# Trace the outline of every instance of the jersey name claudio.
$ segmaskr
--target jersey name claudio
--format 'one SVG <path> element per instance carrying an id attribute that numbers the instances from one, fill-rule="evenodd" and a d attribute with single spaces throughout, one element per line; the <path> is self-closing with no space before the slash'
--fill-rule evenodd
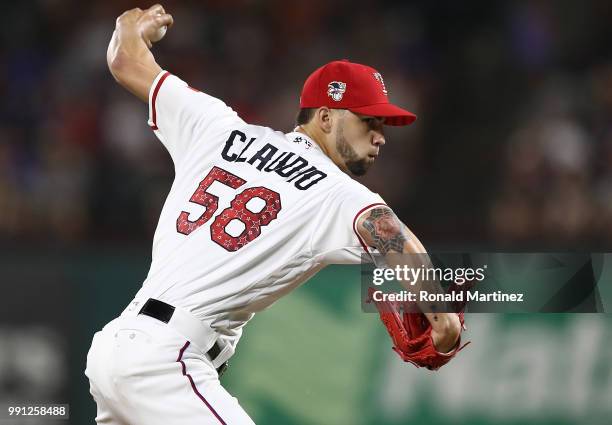
<path id="1" fill-rule="evenodd" d="M 256 139 L 256 137 L 249 138 L 246 134 L 238 130 L 234 130 L 229 136 L 222 151 L 221 155 L 224 160 L 237 163 L 246 162 L 262 172 L 274 172 L 285 179 L 286 182 L 291 182 L 298 190 L 306 190 L 327 177 L 327 174 L 308 164 L 307 160 L 292 152 L 281 151 L 274 145 L 267 143 L 254 153 L 248 149 Z"/>

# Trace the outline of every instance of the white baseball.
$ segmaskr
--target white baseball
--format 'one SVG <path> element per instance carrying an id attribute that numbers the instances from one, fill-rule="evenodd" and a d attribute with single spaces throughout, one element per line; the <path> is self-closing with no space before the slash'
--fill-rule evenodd
<path id="1" fill-rule="evenodd" d="M 167 26 L 162 26 L 152 35 L 151 40 L 152 42 L 156 42 L 162 39 L 165 35 L 167 30 Z"/>

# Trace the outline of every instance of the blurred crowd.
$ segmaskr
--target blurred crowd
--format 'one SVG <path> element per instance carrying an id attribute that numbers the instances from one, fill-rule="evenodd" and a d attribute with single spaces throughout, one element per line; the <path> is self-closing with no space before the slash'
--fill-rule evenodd
<path id="1" fill-rule="evenodd" d="M 153 48 L 159 64 L 198 88 L 220 98 L 236 110 L 246 121 L 288 131 L 292 129 L 302 83 L 311 71 L 330 60 L 345 58 L 372 65 L 383 73 L 392 101 L 416 112 L 420 119 L 408 129 L 390 129 L 380 160 L 363 182 L 381 195 L 425 242 L 462 248 L 476 244 L 494 246 L 612 247 L 612 58 L 610 50 L 612 7 L 601 1 L 406 2 L 402 1 L 303 1 L 207 0 L 162 3 L 175 18 L 175 27 Z M 170 159 L 147 125 L 147 107 L 116 85 L 106 67 L 106 49 L 117 16 L 125 9 L 149 4 L 115 0 L 105 1 L 41 0 L 12 3 L 3 15 L 0 36 L 0 239 L 10 241 L 59 242 L 149 241 L 174 173 Z"/>
<path id="2" fill-rule="evenodd" d="M 599 248 L 612 245 L 612 64 L 589 69 L 578 77 L 554 76 L 533 95 L 522 123 L 513 130 L 506 144 L 504 158 L 500 171 L 501 176 L 499 192 L 495 197 L 490 213 L 491 232 L 502 242 L 525 242 L 535 244 L 539 241 L 546 241 L 550 247 L 569 242 L 580 247 L 595 246 Z"/>

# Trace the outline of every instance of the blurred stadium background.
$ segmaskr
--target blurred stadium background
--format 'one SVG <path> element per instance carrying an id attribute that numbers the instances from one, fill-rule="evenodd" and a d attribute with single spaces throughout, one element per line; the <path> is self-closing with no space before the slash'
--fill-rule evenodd
<path id="1" fill-rule="evenodd" d="M 381 157 L 364 182 L 384 198 L 430 249 L 611 251 L 612 232 L 612 3 L 605 1 L 325 1 L 163 1 L 177 24 L 154 49 L 160 64 L 198 88 L 225 100 L 248 121 L 291 131 L 302 82 L 316 66 L 339 57 L 373 65 L 382 72 L 392 100 L 416 112 L 420 119 L 410 128 L 390 130 Z M 106 68 L 105 54 L 116 16 L 128 8 L 150 4 L 116 0 L 98 1 L 41 0 L 9 3 L 3 10 L 0 28 L 0 253 L 0 402 L 70 402 L 72 424 L 93 423 L 95 408 L 82 372 L 91 335 L 125 306 L 146 275 L 154 226 L 174 173 L 170 159 L 147 126 L 147 108 L 115 84 Z M 468 337 L 474 341 L 451 366 L 436 374 L 406 366 L 396 358 L 376 317 L 359 311 L 359 268 L 332 267 L 249 323 L 225 383 L 259 424 L 609 424 L 612 413 L 612 340 L 609 315 L 471 315 Z"/>

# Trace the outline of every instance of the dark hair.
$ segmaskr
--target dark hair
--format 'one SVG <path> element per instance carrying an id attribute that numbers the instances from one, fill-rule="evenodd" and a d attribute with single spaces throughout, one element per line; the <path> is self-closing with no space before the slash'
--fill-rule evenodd
<path id="1" fill-rule="evenodd" d="M 296 117 L 296 124 L 297 126 L 306 124 L 311 121 L 314 116 L 317 109 L 318 108 L 304 108 L 300 109 Z"/>

